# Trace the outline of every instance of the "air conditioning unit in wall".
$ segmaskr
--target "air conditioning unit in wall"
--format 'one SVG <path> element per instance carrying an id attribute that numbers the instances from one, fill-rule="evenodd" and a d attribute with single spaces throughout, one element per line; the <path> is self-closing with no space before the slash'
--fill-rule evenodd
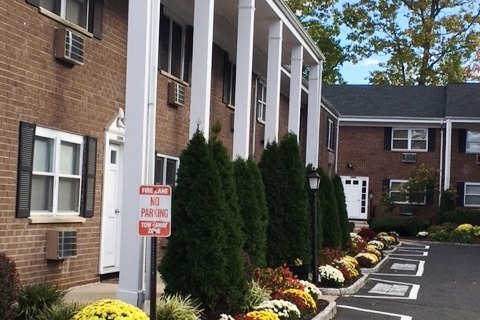
<path id="1" fill-rule="evenodd" d="M 180 107 L 184 107 L 186 103 L 186 90 L 185 86 L 180 83 L 172 81 L 173 82 L 169 82 L 168 87 L 168 102 L 173 105 Z"/>
<path id="2" fill-rule="evenodd" d="M 414 153 L 403 153 L 402 156 L 402 162 L 409 163 L 415 163 L 416 161 L 416 154 Z"/>
<path id="3" fill-rule="evenodd" d="M 56 58 L 72 64 L 80 65 L 84 65 L 84 56 L 85 42 L 83 37 L 75 33 L 68 29 L 64 28 L 60 28 L 56 30 L 55 37 L 55 56 Z"/>
<path id="4" fill-rule="evenodd" d="M 69 229 L 60 229 L 58 230 L 48 230 L 46 240 L 46 259 L 51 260 L 60 260 L 68 258 L 73 258 L 77 256 L 77 231 Z"/>

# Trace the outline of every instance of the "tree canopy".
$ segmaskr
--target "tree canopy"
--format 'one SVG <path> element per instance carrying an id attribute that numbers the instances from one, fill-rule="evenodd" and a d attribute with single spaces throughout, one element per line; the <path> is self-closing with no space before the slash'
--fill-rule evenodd
<path id="1" fill-rule="evenodd" d="M 347 40 L 352 41 L 349 50 L 356 55 L 357 60 L 369 57 L 375 54 L 383 54 L 389 58 L 386 62 L 380 64 L 381 69 L 371 72 L 369 81 L 374 84 L 409 85 L 440 85 L 448 83 L 460 83 L 470 80 L 480 80 L 479 75 L 471 65 L 478 65 L 478 53 L 475 57 L 475 52 L 480 49 L 480 0 L 363 0 L 361 1 L 347 1 L 343 4 L 342 21 L 351 31 L 347 36 Z"/>

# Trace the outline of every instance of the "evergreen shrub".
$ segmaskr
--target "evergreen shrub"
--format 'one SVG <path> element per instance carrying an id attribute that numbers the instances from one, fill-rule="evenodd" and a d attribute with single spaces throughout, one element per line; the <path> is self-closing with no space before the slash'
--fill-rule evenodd
<path id="1" fill-rule="evenodd" d="M 342 237 L 337 203 L 332 182 L 326 173 L 319 167 L 317 171 L 321 177 L 319 192 L 322 196 L 320 204 L 323 216 L 322 220 L 323 232 L 323 246 L 330 248 L 338 248 L 342 246 Z"/>
<path id="2" fill-rule="evenodd" d="M 3 315 L 2 319 L 7 319 L 12 316 L 13 306 L 16 300 L 20 286 L 19 278 L 15 262 L 9 258 L 8 258 L 6 254 L 0 251 L 0 315 Z"/>
<path id="3" fill-rule="evenodd" d="M 345 196 L 343 184 L 339 175 L 335 175 L 332 181 L 334 189 L 335 197 L 337 204 L 339 220 L 341 232 L 341 246 L 344 251 L 349 247 L 351 242 L 350 231 L 350 226 L 349 222 Z"/>

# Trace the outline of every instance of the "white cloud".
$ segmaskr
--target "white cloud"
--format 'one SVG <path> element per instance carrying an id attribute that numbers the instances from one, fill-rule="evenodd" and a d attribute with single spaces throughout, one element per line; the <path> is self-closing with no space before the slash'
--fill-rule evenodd
<path id="1" fill-rule="evenodd" d="M 378 66 L 378 65 L 381 61 L 378 59 L 373 58 L 370 58 L 363 60 L 359 62 L 359 65 L 364 66 Z"/>

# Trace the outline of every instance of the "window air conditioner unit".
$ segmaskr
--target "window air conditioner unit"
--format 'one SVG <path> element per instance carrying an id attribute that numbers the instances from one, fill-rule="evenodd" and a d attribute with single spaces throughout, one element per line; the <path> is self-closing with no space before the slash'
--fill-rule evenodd
<path id="1" fill-rule="evenodd" d="M 414 153 L 403 153 L 402 156 L 402 162 L 409 163 L 415 163 L 416 161 L 416 154 Z"/>
<path id="2" fill-rule="evenodd" d="M 413 208 L 412 206 L 401 206 L 400 209 L 400 214 L 404 216 L 410 216 L 414 215 Z"/>
<path id="3" fill-rule="evenodd" d="M 63 229 L 59 230 L 47 230 L 46 247 L 46 259 L 51 260 L 60 260 L 68 258 L 73 258 L 77 256 L 77 231 L 69 229 Z"/>
<path id="4" fill-rule="evenodd" d="M 476 155 L 476 164 L 480 164 L 480 155 Z"/>
<path id="5" fill-rule="evenodd" d="M 186 97 L 185 93 L 186 89 L 185 86 L 177 82 L 169 82 L 168 87 L 168 102 L 173 105 L 181 107 L 184 107 L 186 103 Z"/>
<path id="6" fill-rule="evenodd" d="M 72 32 L 71 30 L 64 28 L 60 28 L 56 30 L 55 37 L 55 57 L 71 64 L 82 65 L 84 64 L 84 38 L 81 36 Z"/>

